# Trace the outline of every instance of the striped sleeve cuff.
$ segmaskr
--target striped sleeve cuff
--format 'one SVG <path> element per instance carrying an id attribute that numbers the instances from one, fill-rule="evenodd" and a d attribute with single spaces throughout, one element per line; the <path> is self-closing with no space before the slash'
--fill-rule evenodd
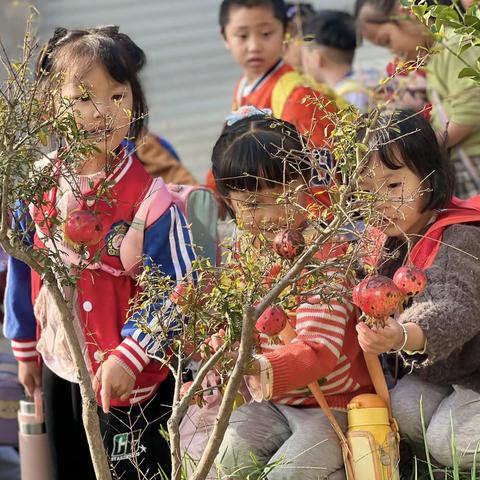
<path id="1" fill-rule="evenodd" d="M 260 367 L 260 373 L 255 375 L 245 375 L 245 381 L 246 385 L 254 401 L 259 402 L 271 400 L 273 388 L 273 371 L 270 363 L 267 358 L 262 355 L 254 355 L 254 358 L 258 360 Z"/>
<path id="2" fill-rule="evenodd" d="M 135 376 L 142 372 L 146 366 L 150 363 L 150 359 L 147 355 L 145 350 L 141 347 L 139 343 L 131 337 L 126 337 L 122 342 L 111 354 L 116 357 L 132 371 L 135 375 Z"/>
<path id="3" fill-rule="evenodd" d="M 35 340 L 11 340 L 11 347 L 15 358 L 18 361 L 28 362 L 37 361 L 38 357 L 38 353 L 36 349 L 37 341 Z"/>

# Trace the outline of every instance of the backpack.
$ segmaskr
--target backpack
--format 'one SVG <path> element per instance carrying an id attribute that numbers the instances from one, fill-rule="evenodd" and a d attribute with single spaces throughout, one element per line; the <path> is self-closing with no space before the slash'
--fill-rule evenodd
<path id="1" fill-rule="evenodd" d="M 447 208 L 442 211 L 435 222 L 432 224 L 425 234 L 416 244 L 413 248 L 409 256 L 409 262 L 420 268 L 426 269 L 431 266 L 440 247 L 444 230 L 450 225 L 466 223 L 480 222 L 480 194 L 465 200 L 453 197 Z"/>
<path id="2" fill-rule="evenodd" d="M 208 258 L 213 266 L 220 264 L 221 249 L 220 248 L 217 227 L 219 219 L 219 214 L 218 203 L 212 190 L 206 187 L 198 186 L 168 184 L 167 187 L 172 195 L 173 200 L 182 211 L 186 217 L 190 227 L 196 255 Z"/>

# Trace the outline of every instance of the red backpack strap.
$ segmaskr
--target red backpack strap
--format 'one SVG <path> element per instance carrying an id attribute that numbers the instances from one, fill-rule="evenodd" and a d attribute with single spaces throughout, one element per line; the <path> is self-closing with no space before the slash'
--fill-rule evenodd
<path id="1" fill-rule="evenodd" d="M 442 243 L 443 233 L 446 228 L 451 225 L 458 224 L 476 222 L 480 222 L 480 194 L 467 200 L 462 200 L 454 197 L 448 207 L 438 218 L 421 239 L 416 243 L 409 256 L 409 262 L 420 268 L 426 269 L 431 266 Z"/>

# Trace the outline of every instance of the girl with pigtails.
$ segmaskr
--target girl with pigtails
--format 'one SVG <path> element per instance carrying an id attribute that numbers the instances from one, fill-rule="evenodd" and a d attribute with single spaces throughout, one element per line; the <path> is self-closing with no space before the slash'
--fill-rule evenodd
<path id="1" fill-rule="evenodd" d="M 134 153 L 124 148 L 124 139 L 135 140 L 142 128 L 147 107 L 138 75 L 145 62 L 144 52 L 114 25 L 82 30 L 57 29 L 42 51 L 38 64 L 38 80 L 45 91 L 60 81 L 53 116 L 67 105 L 82 136 L 91 148 L 77 161 L 73 172 L 62 165 L 62 153 L 69 148 L 67 138 L 59 150 L 41 159 L 42 167 L 59 178 L 40 204 L 28 206 L 34 229 L 32 239 L 33 248 L 54 249 L 51 229 L 58 223 L 68 224 L 73 218 L 93 214 L 99 223 L 100 236 L 80 255 L 74 241 L 64 232 L 56 232 L 62 239 L 62 262 L 78 274 L 73 307 L 77 333 L 96 392 L 103 440 L 115 478 L 126 480 L 158 478 L 160 469 L 170 476 L 170 452 L 166 442 L 159 433 L 161 426 L 165 429 L 173 394 L 173 381 L 168 369 L 152 358 L 163 339 L 151 334 L 157 310 L 141 313 L 149 328 L 141 328 L 139 317 L 129 315 L 130 301 L 139 292 L 136 277 L 143 264 L 157 264 L 173 284 L 181 279 L 190 268 L 194 256 L 190 234 L 185 218 L 161 179 L 151 179 Z M 24 264 L 12 259 L 10 264 L 6 302 L 6 331 L 19 364 L 19 378 L 30 396 L 40 387 L 44 396 L 46 424 L 54 469 L 54 479 L 95 479 L 82 420 L 81 401 L 76 369 L 64 337 L 55 303 L 38 274 L 30 271 Z M 108 198 L 99 193 L 108 189 Z M 76 184 L 81 195 L 71 189 Z M 96 259 L 90 262 L 82 262 L 82 258 Z M 44 222 L 54 218 L 59 222 Z"/>

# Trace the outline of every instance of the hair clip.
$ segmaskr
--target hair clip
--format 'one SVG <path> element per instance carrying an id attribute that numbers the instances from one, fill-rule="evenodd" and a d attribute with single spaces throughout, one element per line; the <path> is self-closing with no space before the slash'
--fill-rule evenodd
<path id="1" fill-rule="evenodd" d="M 288 20 L 292 20 L 295 16 L 297 13 L 297 5 L 293 4 L 294 5 L 289 6 L 286 11 L 286 16 Z"/>
<path id="2" fill-rule="evenodd" d="M 232 111 L 230 115 L 225 118 L 227 126 L 231 126 L 242 119 L 257 115 L 268 116 L 272 116 L 272 110 L 267 108 L 261 109 L 251 105 L 241 106 L 237 111 Z"/>

